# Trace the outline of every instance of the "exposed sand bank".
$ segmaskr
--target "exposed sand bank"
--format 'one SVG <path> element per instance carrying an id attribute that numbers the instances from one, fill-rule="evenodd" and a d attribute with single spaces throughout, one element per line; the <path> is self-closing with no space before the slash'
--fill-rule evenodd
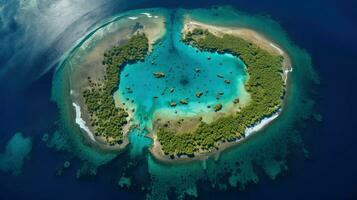
<path id="1" fill-rule="evenodd" d="M 145 33 L 148 38 L 149 42 L 149 51 L 152 51 L 153 46 L 165 33 L 165 25 L 166 19 L 161 15 L 154 15 L 154 16 L 150 13 L 141 13 L 134 16 L 131 16 L 127 18 L 133 21 L 133 22 L 143 24 L 142 31 L 143 32 Z"/>

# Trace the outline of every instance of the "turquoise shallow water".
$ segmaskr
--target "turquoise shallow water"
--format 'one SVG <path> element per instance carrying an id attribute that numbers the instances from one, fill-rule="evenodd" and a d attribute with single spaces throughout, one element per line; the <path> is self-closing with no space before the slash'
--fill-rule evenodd
<path id="1" fill-rule="evenodd" d="M 206 106 L 218 103 L 224 104 L 233 101 L 236 97 L 240 97 L 246 93 L 243 86 L 246 79 L 246 75 L 243 62 L 240 59 L 228 54 L 224 55 L 215 53 L 203 52 L 199 52 L 194 48 L 185 44 L 181 40 L 182 35 L 181 33 L 183 16 L 173 11 L 169 14 L 167 14 L 166 33 L 153 47 L 153 52 L 146 57 L 145 61 L 125 66 L 120 75 L 119 91 L 116 93 L 122 101 L 131 104 L 132 100 L 136 108 L 135 117 L 139 124 L 145 124 L 150 123 L 153 115 L 156 111 L 165 108 L 172 114 L 176 113 L 179 117 L 189 114 L 211 111 L 213 109 Z M 165 73 L 165 78 L 154 78 L 153 72 L 161 72 Z M 180 105 L 180 99 L 188 99 L 188 105 Z M 168 105 L 173 101 L 177 102 L 177 106 L 172 108 Z M 203 94 L 199 99 L 195 95 L 196 92 L 203 92 Z M 216 98 L 218 93 L 224 93 L 218 101 Z M 225 83 L 224 80 L 230 80 L 230 84 Z M 223 77 L 219 77 L 216 75 L 222 75 Z M 199 68 L 199 72 L 195 71 Z M 173 92 L 169 91 L 173 88 Z"/>

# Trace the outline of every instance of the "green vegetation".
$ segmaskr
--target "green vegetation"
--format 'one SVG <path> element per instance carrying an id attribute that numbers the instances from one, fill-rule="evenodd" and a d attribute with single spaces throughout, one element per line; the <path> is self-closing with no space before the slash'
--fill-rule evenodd
<path id="1" fill-rule="evenodd" d="M 216 104 L 214 107 L 215 112 L 217 112 L 221 110 L 222 108 L 222 104 Z"/>
<path id="2" fill-rule="evenodd" d="M 104 53 L 104 57 L 103 64 L 105 68 L 105 73 L 104 80 L 99 83 L 94 83 L 89 76 L 88 79 L 90 87 L 83 92 L 83 96 L 90 115 L 90 121 L 91 125 L 94 129 L 96 136 L 103 136 L 110 145 L 114 145 L 116 143 L 122 143 L 123 137 L 123 126 L 128 123 L 126 119 L 128 117 L 128 113 L 122 108 L 116 107 L 113 97 L 113 94 L 117 89 L 119 82 L 119 75 L 120 69 L 129 63 L 143 60 L 148 51 L 148 38 L 143 34 L 138 34 L 131 37 L 125 45 L 119 46 L 114 46 L 109 50 Z"/>
<path id="3" fill-rule="evenodd" d="M 163 127 L 159 128 L 157 132 L 158 139 L 161 144 L 163 152 L 172 158 L 175 156 L 186 155 L 193 156 L 196 152 L 209 151 L 218 147 L 219 142 L 233 141 L 244 136 L 244 132 L 246 128 L 253 125 L 263 118 L 269 116 L 275 112 L 281 107 L 285 89 L 284 83 L 282 77 L 282 65 L 283 57 L 271 54 L 255 45 L 240 38 L 225 34 L 221 37 L 218 37 L 206 30 L 196 29 L 186 34 L 183 40 L 186 43 L 204 51 L 223 53 L 230 53 L 235 56 L 240 57 L 247 67 L 249 78 L 245 85 L 246 90 L 251 94 L 251 102 L 246 106 L 242 108 L 240 112 L 234 115 L 220 118 L 209 124 L 202 122 L 194 132 L 180 133 L 175 133 L 168 130 Z"/>

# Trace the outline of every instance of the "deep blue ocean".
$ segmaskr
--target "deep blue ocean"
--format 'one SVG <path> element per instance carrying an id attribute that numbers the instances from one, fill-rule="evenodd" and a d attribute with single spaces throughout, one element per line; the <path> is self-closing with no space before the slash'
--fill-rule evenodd
<path id="1" fill-rule="evenodd" d="M 289 170 L 273 180 L 261 175 L 259 184 L 251 184 L 244 192 L 233 190 L 227 191 L 205 190 L 203 186 L 199 198 L 206 199 L 357 199 L 357 138 L 355 125 L 357 108 L 352 104 L 357 101 L 356 85 L 357 75 L 357 1 L 330 1 L 326 0 L 306 1 L 251 1 L 153 1 L 80 0 L 70 1 L 65 0 L 57 1 L 46 0 L 31 1 L 37 11 L 32 13 L 31 8 L 20 8 L 30 1 L 0 0 L 0 152 L 4 151 L 7 141 L 17 132 L 22 132 L 24 136 L 31 136 L 33 144 L 29 162 L 25 161 L 21 175 L 14 176 L 9 173 L 0 172 L 0 199 L 96 199 L 100 198 L 113 199 L 142 199 L 144 194 L 125 190 L 117 190 L 116 181 L 111 177 L 112 165 L 99 168 L 99 177 L 75 180 L 75 171 L 76 161 L 72 162 L 72 167 L 59 177 L 55 175 L 56 170 L 68 156 L 49 149 L 41 140 L 43 134 L 53 132 L 53 124 L 57 120 L 58 112 L 56 105 L 50 101 L 53 73 L 62 55 L 66 52 L 98 22 L 113 15 L 132 9 L 153 7 L 186 8 L 209 7 L 219 5 L 230 5 L 244 12 L 268 16 L 279 23 L 294 43 L 306 50 L 311 57 L 313 66 L 321 81 L 315 98 L 317 111 L 323 116 L 323 121 L 304 124 L 306 132 L 302 135 L 304 142 L 310 153 L 308 158 L 289 157 Z"/>

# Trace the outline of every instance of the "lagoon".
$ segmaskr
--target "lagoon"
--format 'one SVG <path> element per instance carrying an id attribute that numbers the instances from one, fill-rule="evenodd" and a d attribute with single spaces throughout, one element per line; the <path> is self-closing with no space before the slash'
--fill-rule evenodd
<path id="1" fill-rule="evenodd" d="M 186 44 L 181 41 L 182 36 L 183 16 L 179 13 L 172 12 L 166 15 L 166 31 L 163 37 L 154 44 L 152 52 L 146 57 L 144 62 L 140 62 L 126 65 L 120 74 L 119 90 L 115 93 L 115 98 L 129 106 L 129 109 L 135 109 L 134 120 L 142 126 L 150 128 L 155 115 L 162 113 L 166 115 L 183 117 L 196 116 L 200 113 L 207 113 L 213 111 L 213 105 L 220 103 L 224 105 L 231 102 L 236 98 L 246 99 L 248 95 L 244 88 L 244 84 L 247 78 L 244 64 L 240 59 L 229 54 L 221 54 L 199 51 L 195 48 Z M 161 72 L 166 75 L 162 78 L 156 78 L 153 74 L 157 72 Z M 188 104 L 183 104 L 179 102 L 184 99 L 187 100 Z M 175 102 L 177 106 L 170 106 L 170 102 Z M 202 93 L 201 97 L 197 97 L 196 93 Z"/>

